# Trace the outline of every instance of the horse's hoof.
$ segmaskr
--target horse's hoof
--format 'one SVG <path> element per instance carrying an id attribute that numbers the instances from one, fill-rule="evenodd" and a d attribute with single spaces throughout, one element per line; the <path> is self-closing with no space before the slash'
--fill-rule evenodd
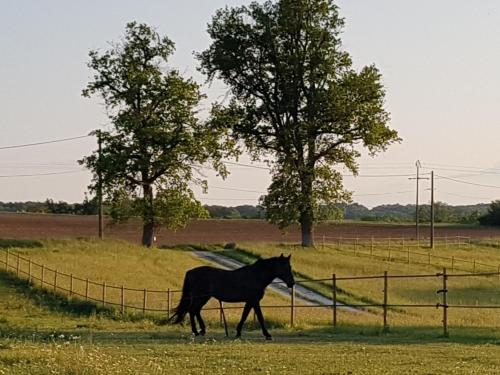
<path id="1" fill-rule="evenodd" d="M 241 339 L 241 334 L 238 334 L 235 336 L 235 340 L 237 340 Z"/>
<path id="2" fill-rule="evenodd" d="M 206 332 L 204 331 L 203 331 L 198 334 L 201 336 L 205 336 Z"/>
<path id="3" fill-rule="evenodd" d="M 266 336 L 265 339 L 268 341 L 273 341 L 273 340 L 272 336 L 268 335 L 270 336 Z"/>

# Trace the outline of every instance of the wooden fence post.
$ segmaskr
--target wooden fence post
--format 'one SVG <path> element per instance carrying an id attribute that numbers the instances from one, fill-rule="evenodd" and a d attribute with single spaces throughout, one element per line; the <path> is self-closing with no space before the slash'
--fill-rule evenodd
<path id="1" fill-rule="evenodd" d="M 32 280 L 32 262 L 30 258 L 28 261 L 28 283 L 31 284 Z"/>
<path id="2" fill-rule="evenodd" d="M 104 281 L 102 285 L 103 289 L 102 287 L 102 305 L 104 308 L 106 301 L 106 282 Z"/>
<path id="3" fill-rule="evenodd" d="M 9 257 L 9 249 L 7 249 L 6 252 L 6 257 L 5 270 L 8 271 Z"/>
<path id="4" fill-rule="evenodd" d="M 57 269 L 55 269 L 54 274 L 54 282 L 53 289 L 55 293 L 57 290 L 57 283 L 58 273 Z"/>
<path id="5" fill-rule="evenodd" d="M 477 260 L 473 259 L 473 272 L 471 273 L 475 274 L 476 272 L 476 261 Z"/>
<path id="6" fill-rule="evenodd" d="M 86 281 L 85 292 L 85 300 L 88 301 L 89 297 L 89 280 L 87 277 Z"/>
<path id="7" fill-rule="evenodd" d="M 73 283 L 74 281 L 73 274 L 70 274 L 70 281 L 69 296 L 72 297 L 73 293 Z"/>
<path id="8" fill-rule="evenodd" d="M 143 314 L 147 313 L 146 312 L 147 300 L 147 289 L 145 288 L 143 292 Z"/>
<path id="9" fill-rule="evenodd" d="M 171 301 L 171 296 L 170 287 L 167 291 L 167 319 L 170 319 Z"/>
<path id="10" fill-rule="evenodd" d="M 408 246 L 407 257 L 407 263 L 410 264 L 410 249 Z"/>
<path id="11" fill-rule="evenodd" d="M 125 311 L 125 290 L 123 284 L 121 287 L 121 314 L 124 315 Z"/>
<path id="12" fill-rule="evenodd" d="M 19 253 L 16 253 L 17 255 L 16 271 L 16 276 L 19 277 L 20 265 L 20 257 Z"/>
<path id="13" fill-rule="evenodd" d="M 358 243 L 358 239 L 357 237 L 354 241 L 354 255 L 356 255 Z"/>
<path id="14" fill-rule="evenodd" d="M 443 277 L 443 288 L 440 292 L 442 293 L 442 297 L 443 317 L 443 334 L 444 338 L 449 336 L 448 329 L 448 316 L 447 309 L 448 311 L 447 298 L 447 277 L 448 279 L 446 268 L 443 268 L 442 279 Z"/>
<path id="15" fill-rule="evenodd" d="M 384 322 L 383 327 L 384 332 L 387 332 L 389 328 L 388 325 L 388 297 L 388 273 L 386 270 L 384 273 L 384 287 L 383 308 L 383 318 Z"/>
<path id="16" fill-rule="evenodd" d="M 336 274 L 333 274 L 332 277 L 332 298 L 333 318 L 333 325 L 334 329 L 336 328 L 337 324 L 337 297 Z"/>
<path id="17" fill-rule="evenodd" d="M 428 265 L 431 265 L 431 254 L 429 251 L 428 256 Z"/>
<path id="18" fill-rule="evenodd" d="M 45 268 L 45 266 L 44 265 L 40 266 L 42 267 L 41 270 L 41 288 L 43 288 L 44 284 Z"/>
<path id="19" fill-rule="evenodd" d="M 451 271 L 454 272 L 454 266 L 455 260 L 454 256 L 452 256 L 451 263 Z"/>
<path id="20" fill-rule="evenodd" d="M 294 327 L 295 313 L 295 284 L 291 289 L 291 308 L 290 323 L 291 327 Z"/>
<path id="21" fill-rule="evenodd" d="M 223 313 L 224 315 L 223 310 L 223 301 L 220 301 L 219 299 L 220 307 L 219 311 L 220 315 L 220 324 L 222 327 L 224 323 L 223 319 L 224 319 Z"/>

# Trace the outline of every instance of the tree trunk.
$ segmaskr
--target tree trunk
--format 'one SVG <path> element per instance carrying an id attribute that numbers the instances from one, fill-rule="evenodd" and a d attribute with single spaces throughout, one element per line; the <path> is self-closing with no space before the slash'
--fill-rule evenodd
<path id="1" fill-rule="evenodd" d="M 314 241 L 314 228 L 313 217 L 312 212 L 304 212 L 301 216 L 300 224 L 301 226 L 302 242 L 302 246 L 311 248 L 315 246 Z"/>
<path id="2" fill-rule="evenodd" d="M 313 200 L 312 193 L 313 195 L 313 184 L 314 176 L 308 173 L 303 175 L 302 182 L 302 204 L 300 210 L 300 221 L 302 237 L 302 246 L 310 248 L 314 246 L 314 223 Z"/>
<path id="3" fill-rule="evenodd" d="M 146 183 L 143 187 L 144 198 L 143 219 L 143 226 L 142 245 L 148 247 L 152 247 L 154 242 L 154 220 L 153 197 L 153 189 L 151 185 L 146 185 Z"/>
<path id="4" fill-rule="evenodd" d="M 150 222 L 144 222 L 143 229 L 142 241 L 142 245 L 149 248 L 153 246 L 154 240 L 154 223 Z"/>

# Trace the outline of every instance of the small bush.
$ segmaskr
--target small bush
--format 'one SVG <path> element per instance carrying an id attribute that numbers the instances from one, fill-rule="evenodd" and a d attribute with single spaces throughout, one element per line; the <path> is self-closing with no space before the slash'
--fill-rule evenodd
<path id="1" fill-rule="evenodd" d="M 0 239 L 0 248 L 37 248 L 43 247 L 43 245 L 40 241 L 36 240 L 28 240 L 8 239 Z"/>

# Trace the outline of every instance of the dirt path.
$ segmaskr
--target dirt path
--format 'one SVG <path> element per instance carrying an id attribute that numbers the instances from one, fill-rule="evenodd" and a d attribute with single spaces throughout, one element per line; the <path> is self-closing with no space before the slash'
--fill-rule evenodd
<path id="1" fill-rule="evenodd" d="M 192 251 L 193 255 L 213 263 L 223 269 L 233 270 L 245 266 L 246 264 L 220 254 L 207 251 Z M 314 291 L 299 284 L 296 284 L 295 289 L 295 297 L 302 303 L 310 305 L 314 304 L 325 305 L 333 305 L 333 301 Z M 279 294 L 286 297 L 291 297 L 290 289 L 285 286 L 279 279 L 275 279 L 269 287 L 270 289 Z M 358 313 L 362 311 L 349 307 L 345 306 L 341 303 L 337 301 L 337 307 L 346 311 Z"/>

